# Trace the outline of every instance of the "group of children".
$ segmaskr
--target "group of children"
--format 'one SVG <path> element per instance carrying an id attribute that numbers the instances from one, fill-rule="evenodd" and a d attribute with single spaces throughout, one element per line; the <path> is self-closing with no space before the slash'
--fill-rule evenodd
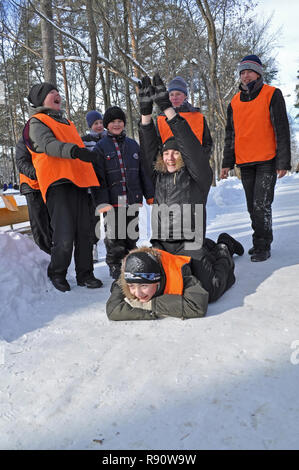
<path id="1" fill-rule="evenodd" d="M 20 173 L 21 189 L 26 195 L 36 243 L 52 256 L 47 273 L 55 288 L 63 292 L 71 290 L 66 277 L 73 250 L 78 285 L 93 288 L 102 287 L 102 282 L 94 277 L 92 252 L 97 243 L 100 214 L 104 215 L 106 260 L 113 282 L 107 306 L 107 315 L 111 320 L 152 319 L 167 316 L 186 318 L 205 316 L 208 303 L 216 300 L 235 283 L 233 254 L 243 255 L 244 247 L 227 233 L 220 234 L 216 242 L 206 237 L 206 203 L 212 180 L 210 162 L 212 141 L 207 123 L 200 110 L 189 103 L 186 81 L 176 76 L 166 87 L 158 73 L 152 80 L 147 75 L 139 82 L 139 99 L 141 119 L 139 125 L 139 144 L 125 134 L 126 115 L 118 106 L 109 107 L 103 115 L 94 110 L 87 113 L 86 118 L 90 132 L 81 138 L 73 123 L 64 118 L 61 109 L 61 98 L 56 87 L 48 83 L 33 85 L 28 97 L 31 107 L 31 114 L 17 148 L 17 161 Z M 152 207 L 152 230 L 151 247 L 136 247 L 139 236 L 139 210 L 144 201 Z M 252 261 L 262 261 L 266 259 L 255 236 Z M 241 66 L 240 77 L 250 67 L 255 67 L 254 55 Z M 156 125 L 152 116 L 154 104 L 159 110 Z"/>

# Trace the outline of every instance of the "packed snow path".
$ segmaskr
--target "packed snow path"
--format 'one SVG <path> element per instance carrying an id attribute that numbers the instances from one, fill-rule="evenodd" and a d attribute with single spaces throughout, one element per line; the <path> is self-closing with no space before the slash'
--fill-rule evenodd
<path id="1" fill-rule="evenodd" d="M 251 263 L 247 251 L 251 244 L 251 230 L 240 181 L 233 177 L 211 189 L 208 207 L 208 236 L 214 239 L 225 230 L 245 244 L 246 255 L 235 258 L 237 282 L 217 303 L 209 305 L 207 318 L 182 321 L 172 318 L 149 322 L 109 322 L 104 310 L 111 282 L 104 260 L 103 241 L 99 245 L 100 262 L 96 265 L 95 274 L 104 281 L 104 287 L 95 291 L 76 286 L 73 266 L 68 277 L 72 288 L 71 292 L 61 293 L 55 290 L 46 277 L 47 256 L 40 251 L 27 236 L 1 230 L 0 235 L 1 270 L 0 274 L 0 449 L 225 449 L 298 449 L 299 400 L 298 395 L 299 355 L 299 317 L 298 294 L 299 264 L 299 175 L 290 175 L 278 181 L 273 209 L 274 239 L 271 258 L 264 263 Z"/>

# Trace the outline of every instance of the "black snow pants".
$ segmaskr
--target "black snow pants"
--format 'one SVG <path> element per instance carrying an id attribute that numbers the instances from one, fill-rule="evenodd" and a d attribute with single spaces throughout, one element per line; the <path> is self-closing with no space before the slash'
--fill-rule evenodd
<path id="1" fill-rule="evenodd" d="M 253 245 L 255 249 L 265 250 L 269 250 L 273 240 L 272 223 L 272 204 L 274 197 L 274 190 L 277 178 L 275 164 L 275 160 L 271 160 L 271 161 L 263 163 L 241 167 L 241 179 L 245 192 L 247 204 L 247 208 L 250 216 L 253 232 Z"/>
<path id="2" fill-rule="evenodd" d="M 40 249 L 49 254 L 51 253 L 52 239 L 52 230 L 50 224 L 50 219 L 47 207 L 43 200 L 42 196 L 40 191 L 32 191 L 25 194 L 27 202 L 30 224 L 33 237 L 34 241 L 38 245 Z"/>
<path id="3" fill-rule="evenodd" d="M 91 224 L 89 206 L 89 196 L 86 189 L 78 187 L 71 183 L 64 183 L 50 186 L 47 192 L 46 202 L 50 217 L 53 234 L 52 238 L 53 244 L 51 251 L 51 261 L 48 268 L 48 273 L 49 277 L 65 278 L 72 258 L 73 246 L 74 248 L 74 258 L 77 281 L 84 281 L 93 275 L 92 243 L 90 231 L 91 231 Z"/>
<path id="4" fill-rule="evenodd" d="M 129 253 L 129 251 L 135 248 L 139 237 L 139 213 L 138 211 L 132 215 L 127 207 L 116 207 L 106 213 L 104 218 L 105 228 L 105 237 L 104 241 L 106 249 L 106 263 L 111 268 L 114 266 L 120 266 L 123 258 Z"/>

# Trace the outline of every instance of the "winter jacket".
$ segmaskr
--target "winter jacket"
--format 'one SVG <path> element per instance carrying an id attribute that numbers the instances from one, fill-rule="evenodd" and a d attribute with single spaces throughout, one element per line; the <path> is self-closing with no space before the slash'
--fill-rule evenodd
<path id="1" fill-rule="evenodd" d="M 176 209 L 173 213 L 169 213 L 169 234 L 165 236 L 162 234 L 165 218 L 160 211 L 159 207 L 154 206 L 157 211 L 157 218 L 153 217 L 153 222 L 157 226 L 152 228 L 154 233 L 158 234 L 158 239 L 165 240 L 182 240 L 187 239 L 191 240 L 190 236 L 186 238 L 186 224 L 184 224 L 184 218 L 183 205 L 191 206 L 191 226 L 192 232 L 195 227 L 195 204 L 203 204 L 203 236 L 205 235 L 206 215 L 205 207 L 209 191 L 212 181 L 212 170 L 209 163 L 210 155 L 210 147 L 206 148 L 202 145 L 194 134 L 186 120 L 177 114 L 173 119 L 167 122 L 177 142 L 182 156 L 182 160 L 177 161 L 177 171 L 173 173 L 168 172 L 161 156 L 157 156 L 159 148 L 159 137 L 156 131 L 153 121 L 147 125 L 140 125 L 141 140 L 148 167 L 151 168 L 151 175 L 155 188 L 154 203 L 161 207 L 162 204 L 169 206 L 176 205 Z"/>
<path id="2" fill-rule="evenodd" d="M 144 195 L 146 200 L 153 198 L 154 190 L 152 182 L 144 167 L 140 152 L 140 148 L 136 141 L 127 137 L 123 133 L 117 137 L 117 141 L 122 157 L 124 167 L 127 202 L 128 205 L 138 204 L 142 204 Z M 94 148 L 98 153 L 98 160 L 94 167 L 97 175 L 102 176 L 104 182 L 99 190 L 93 191 L 93 195 L 97 204 L 110 204 L 117 207 L 119 201 L 118 197 L 123 195 L 122 182 L 122 176 L 120 164 L 115 145 L 109 133 L 98 142 Z"/>
<path id="3" fill-rule="evenodd" d="M 37 177 L 44 201 L 46 201 L 47 188 L 53 184 L 71 182 L 79 187 L 99 186 L 99 183 L 91 163 L 87 163 L 80 160 L 72 158 L 72 151 L 76 146 L 83 147 L 84 145 L 73 123 L 64 118 L 61 112 L 49 108 L 42 107 L 34 109 L 32 116 L 26 125 L 23 132 L 23 136 L 27 146 L 32 156 L 32 161 L 37 173 Z"/>
<path id="4" fill-rule="evenodd" d="M 16 146 L 16 163 L 18 170 L 20 173 L 20 193 L 23 195 L 33 192 L 39 192 L 38 184 L 36 178 L 36 172 L 32 162 L 32 157 L 26 146 L 24 142 L 23 137 L 21 137 L 18 142 Z"/>
<path id="5" fill-rule="evenodd" d="M 141 248 L 138 250 L 148 250 L 160 261 L 161 265 L 162 278 L 158 292 L 149 302 L 142 304 L 132 296 L 122 274 L 119 281 L 113 283 L 110 297 L 107 302 L 106 307 L 106 311 L 107 315 L 110 320 L 151 320 L 167 316 L 184 319 L 202 317 L 206 314 L 208 306 L 208 293 L 201 285 L 200 281 L 193 276 L 191 271 L 190 262 L 177 263 L 165 263 L 165 270 L 161 261 L 163 253 L 152 248 Z M 167 284 L 171 282 L 172 276 L 179 276 L 182 280 L 183 290 L 181 294 L 165 294 Z M 167 257 L 182 258 L 166 253 Z M 180 271 L 171 273 L 171 269 Z M 170 270 L 168 264 L 172 264 Z"/>
<path id="6" fill-rule="evenodd" d="M 274 92 L 270 101 L 269 109 L 265 109 L 265 118 L 270 112 L 270 119 L 273 127 L 276 143 L 276 150 L 275 155 L 276 169 L 282 169 L 289 170 L 291 167 L 290 162 L 291 158 L 290 145 L 290 137 L 289 124 L 287 116 L 284 98 L 280 89 L 275 88 Z M 222 168 L 233 168 L 236 162 L 235 151 L 235 135 L 234 118 L 232 104 L 230 103 L 227 110 L 227 119 L 225 139 L 224 156 L 222 164 Z M 240 85 L 240 98 L 241 102 L 250 102 L 254 100 L 258 97 L 264 86 L 262 77 L 253 84 L 253 89 Z M 237 166 L 243 166 L 265 162 L 257 157 L 255 161 L 254 157 L 251 161 Z M 248 145 L 255 145 L 252 141 Z M 251 119 L 254 121 L 254 117 Z"/>

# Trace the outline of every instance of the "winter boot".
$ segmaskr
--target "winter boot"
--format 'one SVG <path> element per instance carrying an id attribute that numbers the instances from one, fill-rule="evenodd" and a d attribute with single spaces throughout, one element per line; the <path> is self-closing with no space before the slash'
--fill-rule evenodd
<path id="1" fill-rule="evenodd" d="M 217 243 L 226 244 L 231 255 L 236 254 L 240 256 L 244 255 L 244 249 L 241 243 L 236 240 L 228 234 L 226 233 L 221 233 L 218 238 Z"/>
<path id="2" fill-rule="evenodd" d="M 253 245 L 248 251 L 249 256 L 250 255 L 253 255 L 255 253 L 256 249 Z"/>
<path id="3" fill-rule="evenodd" d="M 54 287 L 58 290 L 62 292 L 70 291 L 70 286 L 68 282 L 65 278 L 53 276 L 54 277 L 49 277 Z"/>
<path id="4" fill-rule="evenodd" d="M 251 257 L 251 261 L 254 262 L 261 262 L 266 260 L 271 256 L 271 252 L 270 249 L 263 249 L 265 250 L 260 249 L 256 249 Z"/>
<path id="5" fill-rule="evenodd" d="M 77 280 L 77 285 L 80 286 L 84 286 L 88 288 L 98 288 L 102 287 L 103 284 L 101 280 L 94 277 L 94 275 L 91 275 L 91 276 L 84 280 Z"/>

